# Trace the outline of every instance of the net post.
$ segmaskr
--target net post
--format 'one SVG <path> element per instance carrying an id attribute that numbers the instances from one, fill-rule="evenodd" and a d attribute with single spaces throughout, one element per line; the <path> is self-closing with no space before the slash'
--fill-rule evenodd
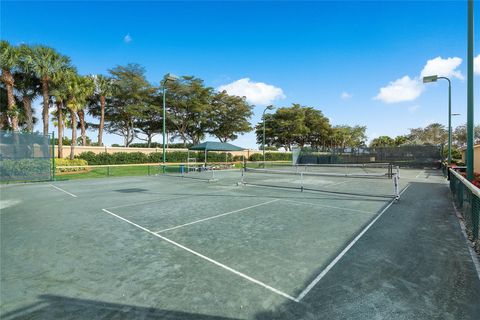
<path id="1" fill-rule="evenodd" d="M 241 171 L 241 175 L 240 182 L 239 182 L 242 186 L 245 185 L 245 181 L 244 183 L 245 179 L 244 180 L 245 172 L 245 168 L 242 168 Z"/>
<path id="2" fill-rule="evenodd" d="M 52 132 L 52 143 L 51 141 L 52 147 L 52 173 L 51 177 L 52 181 L 55 181 L 56 178 L 55 177 L 56 166 L 55 163 L 55 134 L 53 130 Z"/>
<path id="3" fill-rule="evenodd" d="M 303 172 L 300 172 L 301 186 L 301 192 L 305 191 L 304 190 L 303 176 Z"/>
<path id="4" fill-rule="evenodd" d="M 400 197 L 399 190 L 398 178 L 397 174 L 393 174 L 393 181 L 394 187 L 395 201 L 399 201 Z"/>

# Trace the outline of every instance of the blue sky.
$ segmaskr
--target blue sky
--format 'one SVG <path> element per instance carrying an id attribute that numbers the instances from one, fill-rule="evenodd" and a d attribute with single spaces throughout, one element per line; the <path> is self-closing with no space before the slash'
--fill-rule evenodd
<path id="1" fill-rule="evenodd" d="M 115 1 L 49 2 L 1 1 L 1 38 L 13 43 L 46 44 L 71 57 L 81 74 L 106 73 L 109 68 L 134 62 L 146 67 L 148 80 L 156 85 L 167 71 L 180 75 L 194 75 L 205 80 L 206 84 L 215 88 L 227 88 L 231 93 L 244 94 L 255 105 L 253 123 L 257 123 L 266 103 L 282 106 L 298 103 L 318 108 L 335 124 L 366 125 L 369 136 L 406 134 L 409 128 L 424 126 L 432 122 L 447 123 L 447 83 L 441 82 L 425 86 L 420 83 L 419 76 L 434 72 L 452 78 L 452 110 L 463 115 L 454 118 L 453 126 L 466 122 L 466 1 L 434 1 L 414 2 L 372 1 L 257 2 L 207 2 Z M 243 147 L 256 147 L 254 134 L 246 134 L 235 142 Z M 476 74 L 476 123 L 479 123 L 479 85 L 480 77 Z M 123 142 L 119 136 L 107 136 L 106 144 Z M 476 30 L 480 30 L 479 4 L 475 8 Z M 478 40 L 475 47 L 475 57 L 480 53 Z M 88 132 L 93 139 L 97 132 Z"/>

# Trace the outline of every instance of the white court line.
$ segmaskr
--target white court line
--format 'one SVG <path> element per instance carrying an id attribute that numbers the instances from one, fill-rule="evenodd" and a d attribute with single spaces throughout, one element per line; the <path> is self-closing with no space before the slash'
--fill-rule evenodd
<path id="1" fill-rule="evenodd" d="M 334 209 L 350 211 L 358 212 L 363 213 L 374 214 L 377 212 L 373 212 L 355 209 L 346 208 L 333 206 L 317 204 L 312 203 L 308 202 L 296 201 L 297 200 L 280 199 L 283 201 L 289 202 L 306 205 L 322 207 L 326 208 L 330 208 Z"/>
<path id="2" fill-rule="evenodd" d="M 112 212 L 105 209 L 101 210 L 105 212 L 136 227 L 171 244 L 180 248 L 205 260 L 220 267 L 237 275 L 251 282 L 261 286 L 275 293 L 295 302 L 300 302 L 297 299 L 287 294 L 264 283 L 245 274 L 238 271 L 219 262 L 201 254 L 174 241 L 155 233 L 152 231 L 139 225 L 120 216 Z"/>
<path id="3" fill-rule="evenodd" d="M 171 230 L 172 230 L 187 226 L 202 222 L 209 220 L 236 213 L 250 209 L 268 204 L 281 200 L 279 199 L 275 199 L 266 202 L 239 209 L 232 211 L 220 214 L 202 219 L 187 223 L 173 227 L 154 232 L 156 234 Z"/>
<path id="4" fill-rule="evenodd" d="M 420 171 L 415 177 L 416 180 L 420 175 L 420 174 L 424 173 L 424 170 Z"/>
<path id="5" fill-rule="evenodd" d="M 76 195 L 75 195 L 62 189 L 51 184 L 48 185 L 56 189 L 69 195 L 76 198 L 78 196 Z"/>
<path id="6" fill-rule="evenodd" d="M 180 199 L 199 196 L 208 195 L 221 192 L 225 192 L 227 190 L 220 190 L 213 191 L 206 193 L 192 194 L 175 197 L 165 198 L 153 200 L 149 200 L 138 202 L 122 205 L 105 208 L 108 209 L 114 209 L 139 205 L 164 201 L 167 201 Z"/>
<path id="7" fill-rule="evenodd" d="M 338 182 L 326 185 L 326 187 L 328 187 L 338 185 L 349 182 L 351 180 L 347 180 L 339 182 Z"/>
<path id="8" fill-rule="evenodd" d="M 395 198 L 379 213 L 379 215 L 364 228 L 337 256 L 306 288 L 296 297 L 297 301 L 301 301 L 311 290 L 335 265 L 349 250 L 365 233 L 383 214 L 395 201 Z M 404 193 L 408 189 L 410 185 L 408 185 L 401 191 L 400 195 Z"/>

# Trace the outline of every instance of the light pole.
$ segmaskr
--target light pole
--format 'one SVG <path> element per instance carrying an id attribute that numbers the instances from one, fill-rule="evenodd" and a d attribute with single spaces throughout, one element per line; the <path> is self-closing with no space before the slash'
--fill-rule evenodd
<path id="1" fill-rule="evenodd" d="M 165 142 L 166 134 L 166 83 L 169 81 L 175 81 L 179 79 L 178 76 L 169 73 L 167 74 L 166 74 L 163 81 L 162 80 L 163 94 L 163 101 L 162 120 L 163 124 L 162 129 L 162 133 L 163 138 L 162 149 L 163 171 L 165 172 L 166 154 Z"/>
<path id="2" fill-rule="evenodd" d="M 448 158 L 447 162 L 449 167 L 451 164 L 451 143 L 452 139 L 451 134 L 452 129 L 451 126 L 451 115 L 452 117 L 451 108 L 451 82 L 449 78 L 445 77 L 440 77 L 436 75 L 431 75 L 433 76 L 427 76 L 423 77 L 423 83 L 426 83 L 437 82 L 438 79 L 443 79 L 448 81 Z"/>
<path id="3" fill-rule="evenodd" d="M 262 115 L 263 125 L 263 138 L 262 142 L 263 160 L 263 165 L 265 168 L 265 133 L 266 129 L 265 120 L 265 112 L 268 110 L 273 110 L 274 108 L 274 106 L 272 105 L 268 105 L 264 110 Z"/>

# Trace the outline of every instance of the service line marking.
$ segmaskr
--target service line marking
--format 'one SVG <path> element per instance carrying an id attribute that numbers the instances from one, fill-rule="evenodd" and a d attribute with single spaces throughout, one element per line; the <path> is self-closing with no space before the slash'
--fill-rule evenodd
<path id="1" fill-rule="evenodd" d="M 158 231 L 155 232 L 156 234 L 176 229 L 187 226 L 206 221 L 224 216 L 232 214 L 251 209 L 257 207 L 269 204 L 281 200 L 279 199 L 275 199 L 266 202 L 246 207 L 232 211 L 220 214 L 205 218 L 194 221 L 180 225 L 174 227 L 168 228 Z"/>
<path id="2" fill-rule="evenodd" d="M 76 198 L 78 196 L 76 195 L 71 193 L 56 186 L 54 185 L 50 184 L 48 185 L 56 189 L 69 195 Z"/>
<path id="3" fill-rule="evenodd" d="M 263 287 L 268 290 L 286 298 L 295 302 L 299 302 L 299 300 L 281 291 L 266 284 L 243 273 L 234 269 L 215 260 L 199 253 L 172 240 L 156 233 L 129 220 L 122 217 L 106 209 L 101 210 L 105 212 L 140 229 L 171 244 L 207 261 L 218 266 L 239 276 L 251 282 Z"/>
<path id="4" fill-rule="evenodd" d="M 423 172 L 424 174 L 424 170 L 420 171 L 415 177 L 415 179 L 419 178 L 419 177 Z"/>
<path id="5" fill-rule="evenodd" d="M 343 184 L 348 182 L 351 180 L 344 180 L 346 181 L 337 182 L 325 185 L 327 186 L 325 187 L 327 187 Z"/>
<path id="6" fill-rule="evenodd" d="M 340 207 L 326 205 L 318 204 L 308 202 L 296 201 L 297 200 L 280 199 L 283 201 L 300 204 L 313 206 L 320 207 L 329 208 L 347 211 L 359 212 L 362 213 L 375 214 L 376 212 L 367 211 L 363 210 L 355 209 Z"/>
<path id="7" fill-rule="evenodd" d="M 378 215 L 375 219 L 374 219 L 354 238 L 337 256 L 308 286 L 298 295 L 296 299 L 299 303 L 313 288 L 336 264 L 350 249 L 368 230 L 393 204 L 397 200 L 393 199 Z M 401 191 L 400 195 L 404 193 L 408 189 L 410 185 L 408 185 Z"/>
<path id="8" fill-rule="evenodd" d="M 211 194 L 223 192 L 227 192 L 230 190 L 222 190 L 224 189 L 220 190 L 211 191 L 207 193 L 191 194 L 173 197 L 162 198 L 160 199 L 148 200 L 121 205 L 109 207 L 105 209 L 114 209 L 127 207 L 145 204 L 153 203 L 157 202 L 168 201 L 186 198 L 193 197 L 209 195 Z M 231 195 L 226 195 L 229 196 Z"/>

